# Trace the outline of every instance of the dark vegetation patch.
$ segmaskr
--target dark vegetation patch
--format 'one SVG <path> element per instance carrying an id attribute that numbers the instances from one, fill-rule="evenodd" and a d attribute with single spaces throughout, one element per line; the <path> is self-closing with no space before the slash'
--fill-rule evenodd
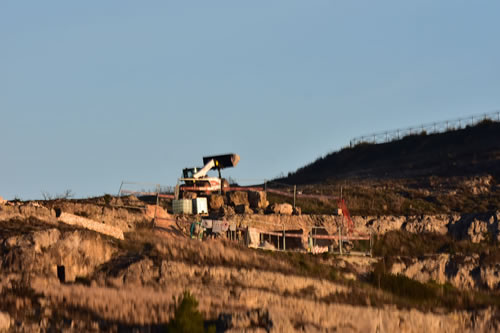
<path id="1" fill-rule="evenodd" d="M 500 248 L 496 242 L 490 242 L 474 243 L 468 240 L 457 240 L 448 235 L 444 235 L 433 233 L 412 233 L 405 231 L 395 230 L 397 231 L 390 231 L 380 237 L 376 237 L 374 242 L 373 251 L 374 255 L 387 258 L 399 256 L 410 257 L 420 257 L 426 255 L 441 253 L 447 253 L 453 255 L 466 254 L 464 255 L 479 254 L 481 263 L 484 264 L 500 263 Z"/>
<path id="2" fill-rule="evenodd" d="M 21 320 L 26 323 L 35 323 L 39 321 L 40 310 L 41 306 L 39 301 L 42 295 L 36 293 L 30 286 L 29 279 L 25 278 L 20 280 L 12 280 L 10 283 L 10 288 L 4 287 L 0 293 L 0 311 L 9 313 L 9 315 L 17 320 Z"/>
<path id="3" fill-rule="evenodd" d="M 174 316 L 167 326 L 167 332 L 176 333 L 192 332 L 193 333 L 216 333 L 215 325 L 212 325 L 205 329 L 204 320 L 201 314 L 198 310 L 198 302 L 194 296 L 189 291 L 185 291 L 182 296 L 177 299 L 175 307 Z"/>
<path id="4" fill-rule="evenodd" d="M 431 281 L 424 283 L 414 280 L 400 274 L 396 275 L 388 273 L 388 265 L 391 265 L 390 260 L 382 260 L 376 265 L 374 270 L 367 277 L 366 282 L 370 285 L 388 294 L 382 300 L 406 308 L 416 308 L 425 311 L 442 308 L 450 311 L 455 310 L 474 310 L 490 307 L 500 308 L 500 299 L 498 294 L 469 290 L 460 290 L 448 283 L 442 284 Z"/>
<path id="5" fill-rule="evenodd" d="M 30 217 L 25 219 L 18 218 L 14 218 L 7 221 L 0 222 L 0 239 L 4 239 L 16 235 L 23 235 L 28 234 L 32 232 L 50 229 L 55 227 L 49 224 L 34 217 Z"/>
<path id="6" fill-rule="evenodd" d="M 396 141 L 380 144 L 363 144 L 350 148 L 345 148 L 322 157 L 279 180 L 291 184 L 308 184 L 321 182 L 334 177 L 357 176 L 391 178 L 412 175 L 442 175 L 446 176 L 455 175 L 459 176 L 489 172 L 498 173 L 498 159 L 497 154 L 500 150 L 500 122 L 486 120 L 472 127 L 437 134 L 408 136 Z"/>
<path id="7" fill-rule="evenodd" d="M 322 183 L 298 186 L 298 191 L 307 194 L 330 196 L 330 200 L 297 197 L 296 204 L 306 214 L 331 214 L 336 212 L 338 207 L 336 198 L 340 197 L 341 187 L 343 191 L 343 196 L 352 215 L 365 216 L 390 215 L 422 215 L 483 212 L 497 209 L 500 205 L 500 177 L 492 177 L 490 184 L 483 192 L 472 192 L 470 183 L 477 177 L 450 177 L 425 176 L 416 178 L 386 179 L 364 179 L 330 180 Z M 272 203 L 287 202 L 293 205 L 293 197 L 284 196 L 274 193 L 268 193 L 268 200 Z M 290 187 L 281 186 L 280 190 L 290 192 Z M 478 178 L 490 177 L 486 173 Z"/>
<path id="8" fill-rule="evenodd" d="M 317 194 L 340 197 L 341 186 L 348 206 L 352 215 L 413 215 L 457 212 L 462 213 L 471 213 L 497 209 L 500 205 L 500 129 L 500 122 L 485 121 L 475 126 L 439 134 L 412 136 L 384 144 L 364 144 L 329 154 L 285 177 L 269 183 L 271 187 L 277 186 L 290 192 L 293 185 L 298 185 L 298 191 L 307 194 Z M 299 197 L 295 203 L 302 208 L 302 213 L 319 214 L 330 214 L 337 209 L 336 200 L 323 201 Z M 471 185 L 470 179 L 492 175 L 492 180 L 488 189 L 479 191 Z M 293 202 L 293 198 L 270 194 L 270 202 Z"/>

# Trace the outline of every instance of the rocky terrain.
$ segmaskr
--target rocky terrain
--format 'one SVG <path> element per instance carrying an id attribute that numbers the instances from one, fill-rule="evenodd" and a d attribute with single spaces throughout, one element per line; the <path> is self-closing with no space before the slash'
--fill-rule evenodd
<path id="1" fill-rule="evenodd" d="M 341 192 L 348 198 L 349 208 L 354 215 L 387 215 L 458 214 L 484 212 L 498 209 L 500 205 L 500 121 L 485 120 L 475 125 L 442 133 L 428 134 L 424 132 L 385 143 L 377 144 L 363 143 L 327 154 L 284 177 L 268 182 L 268 186 L 291 192 L 296 184 L 298 192 L 305 195 L 298 198 L 298 204 L 304 213 L 320 213 L 330 214 L 336 209 L 335 201 L 308 200 L 307 195 L 340 196 Z M 274 195 L 269 198 L 270 203 L 275 201 L 292 200 Z"/>
<path id="2" fill-rule="evenodd" d="M 302 331 L 445 332 L 463 331 L 488 332 L 500 329 L 500 254 L 498 250 L 500 210 L 476 214 L 456 214 L 397 216 L 353 216 L 357 230 L 375 234 L 374 257 L 340 256 L 330 254 L 314 255 L 299 251 L 283 252 L 250 249 L 240 243 L 223 239 L 191 240 L 186 233 L 191 217 L 171 215 L 133 197 L 116 198 L 105 196 L 86 200 L 60 200 L 29 202 L 1 202 L 0 207 L 0 330 L 28 332 L 39 331 L 165 331 L 176 314 L 180 297 L 187 290 L 195 297 L 206 328 L 213 327 L 218 331 L 261 331 L 284 332 Z M 211 206 L 219 204 L 216 215 L 241 226 L 268 223 L 285 225 L 287 229 L 309 231 L 314 225 L 334 234 L 342 221 L 338 215 L 299 215 L 287 206 L 268 206 L 262 195 L 246 194 L 221 200 L 214 197 Z M 154 216 L 162 218 L 153 225 Z"/>

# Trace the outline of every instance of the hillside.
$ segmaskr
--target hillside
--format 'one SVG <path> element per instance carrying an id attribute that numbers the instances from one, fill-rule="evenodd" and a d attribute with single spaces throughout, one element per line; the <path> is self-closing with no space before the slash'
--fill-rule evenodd
<path id="1" fill-rule="evenodd" d="M 483 174 L 491 174 L 498 176 L 500 172 L 500 122 L 485 121 L 473 127 L 436 134 L 429 134 L 424 133 L 405 137 L 400 140 L 382 144 L 362 144 L 329 154 L 304 167 L 289 175 L 284 181 L 291 184 L 307 184 L 323 182 L 333 178 L 403 178 L 423 176 L 461 176 Z"/>
<path id="2" fill-rule="evenodd" d="M 287 251 L 275 251 L 270 238 L 267 250 L 248 248 L 243 238 L 235 241 L 224 235 L 194 240 L 188 236 L 193 216 L 171 215 L 134 197 L 103 197 L 90 199 L 25 202 L 0 202 L 0 332 L 317 332 L 444 332 L 492 332 L 500 329 L 500 250 L 498 246 L 500 210 L 491 214 L 408 217 L 354 217 L 356 228 L 366 233 L 370 229 L 376 233 L 372 257 L 352 254 L 347 256 L 324 252 L 318 255 L 306 251 L 301 240 L 292 249 L 293 239 L 287 238 Z M 266 222 L 273 229 L 277 222 L 289 231 L 307 230 L 320 225 L 336 235 L 342 218 L 338 216 L 297 216 L 244 214 L 227 218 L 245 231 Z M 107 235 L 104 227 L 121 231 L 121 237 Z M 153 226 L 152 218 L 156 213 L 164 217 Z"/>
<path id="3" fill-rule="evenodd" d="M 299 192 L 315 194 L 338 195 L 342 186 L 350 208 L 356 214 L 363 215 L 394 214 L 398 215 L 461 212 L 475 212 L 495 209 L 500 203 L 500 123 L 487 120 L 472 127 L 435 134 L 424 133 L 405 137 L 399 140 L 381 144 L 372 144 L 364 143 L 329 154 L 301 168 L 276 182 L 292 185 L 297 183 Z M 318 202 L 313 200 L 299 199 L 298 204 L 303 206 L 303 211 L 311 213 L 328 213 L 335 209 L 336 202 Z"/>

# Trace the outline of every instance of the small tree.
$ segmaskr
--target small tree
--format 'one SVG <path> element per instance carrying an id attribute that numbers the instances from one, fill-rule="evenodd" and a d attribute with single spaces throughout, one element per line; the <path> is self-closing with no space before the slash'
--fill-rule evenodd
<path id="1" fill-rule="evenodd" d="M 203 317 L 197 308 L 198 302 L 194 296 L 189 291 L 185 291 L 183 294 L 182 299 L 177 301 L 174 317 L 167 326 L 167 332 L 178 333 L 186 333 L 191 332 L 196 333 L 215 332 L 215 327 L 211 327 L 205 332 Z"/>

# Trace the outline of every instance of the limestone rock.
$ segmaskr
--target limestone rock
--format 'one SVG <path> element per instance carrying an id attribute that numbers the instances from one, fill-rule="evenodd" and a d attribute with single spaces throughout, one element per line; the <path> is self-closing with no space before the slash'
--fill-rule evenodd
<path id="1" fill-rule="evenodd" d="M 254 213 L 250 206 L 244 205 L 239 205 L 235 207 L 235 213 L 240 214 L 252 214 Z"/>
<path id="2" fill-rule="evenodd" d="M 4 312 L 0 312 L 0 331 L 8 331 L 11 325 L 11 319 L 9 314 Z"/>
<path id="3" fill-rule="evenodd" d="M 479 287 L 480 277 L 477 273 L 477 269 L 479 262 L 479 255 L 473 253 L 473 255 L 464 257 L 461 261 L 456 259 L 461 259 L 460 257 L 456 257 L 451 260 L 449 264 L 448 270 L 451 276 L 450 277 L 451 283 L 458 288 L 463 289 L 473 289 Z"/>
<path id="4" fill-rule="evenodd" d="M 59 239 L 61 235 L 60 230 L 54 228 L 52 229 L 34 232 L 32 235 L 32 239 L 35 251 L 39 253 L 44 249 L 49 247 L 56 243 Z"/>
<path id="5" fill-rule="evenodd" d="M 389 231 L 396 230 L 401 230 L 402 226 L 405 221 L 405 217 L 391 216 L 382 216 L 378 217 L 367 217 L 366 220 L 367 220 L 366 225 L 372 229 L 375 233 L 380 234 L 384 234 Z M 353 220 L 357 228 L 360 223 L 362 225 L 365 219 L 358 217 L 353 217 Z"/>
<path id="6" fill-rule="evenodd" d="M 401 259 L 392 265 L 390 273 L 395 274 L 402 274 L 412 279 L 425 283 L 432 280 L 442 284 L 447 282 L 460 289 L 478 289 L 485 285 L 489 288 L 497 288 L 500 281 L 499 272 L 500 274 L 500 267 L 493 266 L 480 271 L 479 266 L 479 256 L 476 254 L 469 256 L 457 255 L 451 256 L 447 253 L 438 255 L 420 258 Z"/>
<path id="7" fill-rule="evenodd" d="M 468 239 L 475 243 L 478 243 L 495 239 L 500 239 L 500 228 L 498 216 L 498 211 L 493 213 L 469 214 L 465 214 L 455 221 L 451 221 L 448 227 L 450 235 L 458 239 Z"/>
<path id="8" fill-rule="evenodd" d="M 414 233 L 420 233 L 427 232 L 436 233 L 444 235 L 447 234 L 448 230 L 447 226 L 449 222 L 448 216 L 444 215 L 424 215 L 420 216 L 410 216 L 407 221 L 404 225 L 404 230 Z"/>
<path id="9" fill-rule="evenodd" d="M 209 198 L 208 199 L 208 205 L 210 210 L 214 210 L 215 211 L 219 210 L 223 205 L 224 207 L 224 198 L 222 195 L 218 194 L 211 194 Z"/>
<path id="10" fill-rule="evenodd" d="M 500 289 L 500 264 L 496 264 L 494 265 L 481 267 L 480 275 L 482 283 L 483 283 L 485 287 L 492 291 Z"/>
<path id="11" fill-rule="evenodd" d="M 290 204 L 286 203 L 278 204 L 276 203 L 269 206 L 268 207 L 266 211 L 268 213 L 273 214 L 288 215 L 292 215 L 293 213 L 293 206 Z"/>
<path id="12" fill-rule="evenodd" d="M 224 216 L 229 216 L 227 217 L 233 216 L 235 215 L 235 211 L 233 207 L 229 206 L 222 206 L 219 210 L 219 215 Z"/>
<path id="13" fill-rule="evenodd" d="M 74 225 L 81 227 L 101 233 L 119 239 L 123 240 L 124 236 L 122 230 L 105 224 L 99 223 L 96 221 L 64 212 L 59 214 L 58 219 L 65 224 Z"/>
<path id="14" fill-rule="evenodd" d="M 484 240 L 486 239 L 486 234 L 488 234 L 488 226 L 486 222 L 476 219 L 474 219 L 470 225 L 467 230 L 467 234 L 472 242 L 475 243 L 479 243 Z"/>
<path id="15" fill-rule="evenodd" d="M 161 219 L 172 219 L 171 215 L 167 213 L 163 207 L 155 205 L 147 205 L 146 211 L 145 214 L 149 219 L 154 219 L 155 217 Z"/>
<path id="16" fill-rule="evenodd" d="M 228 192 L 227 194 L 228 204 L 234 207 L 241 205 L 249 205 L 248 197 L 248 193 L 246 192 L 237 191 L 233 192 Z"/>
<path id="17" fill-rule="evenodd" d="M 253 209 L 263 208 L 264 210 L 269 205 L 269 201 L 268 203 L 267 198 L 266 192 L 262 191 L 251 191 L 249 192 L 248 193 L 248 198 L 250 206 Z"/>
<path id="18" fill-rule="evenodd" d="M 443 283 L 447 282 L 446 270 L 449 259 L 449 254 L 443 254 L 435 257 L 427 258 L 422 260 L 416 259 L 412 259 L 408 262 L 400 261 L 392 265 L 390 273 L 395 274 L 402 274 L 412 279 L 414 279 L 423 283 L 433 280 L 439 283 Z"/>
<path id="19" fill-rule="evenodd" d="M 137 284 L 141 285 L 151 281 L 159 277 L 159 270 L 155 266 L 151 259 L 146 258 L 131 264 L 123 273 L 123 280 L 125 284 Z"/>

